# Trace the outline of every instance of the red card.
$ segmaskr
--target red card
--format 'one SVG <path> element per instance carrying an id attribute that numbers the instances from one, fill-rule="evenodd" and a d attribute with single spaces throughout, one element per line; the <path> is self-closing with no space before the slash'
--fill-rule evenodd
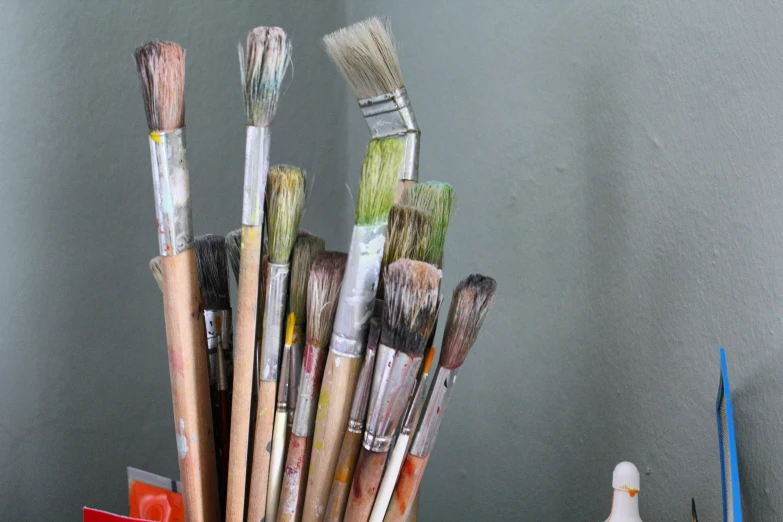
<path id="1" fill-rule="evenodd" d="M 140 519 L 125 517 L 106 512 L 85 507 L 83 510 L 83 522 L 135 522 L 140 521 Z"/>

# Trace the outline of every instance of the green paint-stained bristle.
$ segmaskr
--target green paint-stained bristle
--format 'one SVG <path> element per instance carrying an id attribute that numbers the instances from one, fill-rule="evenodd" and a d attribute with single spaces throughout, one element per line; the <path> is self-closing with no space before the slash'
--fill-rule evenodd
<path id="1" fill-rule="evenodd" d="M 307 287 L 311 265 L 317 255 L 325 250 L 325 240 L 321 237 L 310 235 L 302 235 L 302 231 L 300 231 L 293 248 L 289 297 L 289 311 L 295 314 L 296 325 L 304 325 L 307 296 Z"/>
<path id="2" fill-rule="evenodd" d="M 399 137 L 382 139 L 372 139 L 368 146 L 363 165 L 358 191 L 356 215 L 356 225 L 363 226 L 379 225 L 387 221 L 389 211 L 393 203 L 398 179 L 404 157 L 404 142 Z"/>
<path id="3" fill-rule="evenodd" d="M 390 264 L 400 259 L 405 258 L 418 261 L 426 261 L 428 257 L 432 226 L 432 214 L 422 209 L 407 205 L 393 205 L 389 213 L 387 232 L 382 261 L 382 269 L 378 287 L 378 298 L 382 300 L 384 293 L 384 278 L 385 268 Z"/>
<path id="4" fill-rule="evenodd" d="M 455 196 L 453 187 L 448 183 L 436 181 L 428 181 L 414 186 L 409 189 L 407 195 L 409 204 L 432 214 L 433 222 L 428 255 L 426 261 L 441 268 L 445 242 Z"/>
<path id="5" fill-rule="evenodd" d="M 268 236 L 269 262 L 275 264 L 283 264 L 288 263 L 294 243 L 296 239 L 299 225 L 304 209 L 306 175 L 303 170 L 296 167 L 285 165 L 276 165 L 269 170 L 266 193 L 267 218 L 266 220 Z"/>

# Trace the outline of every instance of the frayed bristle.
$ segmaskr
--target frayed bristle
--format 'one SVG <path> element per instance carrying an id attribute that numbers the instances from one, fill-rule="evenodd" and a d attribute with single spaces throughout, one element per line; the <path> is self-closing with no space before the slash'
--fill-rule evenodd
<path id="1" fill-rule="evenodd" d="M 454 369 L 461 366 L 475 341 L 493 301 L 496 288 L 496 281 L 492 278 L 478 274 L 472 274 L 460 282 L 455 288 L 445 328 L 442 348 L 439 365 L 448 369 Z"/>
<path id="2" fill-rule="evenodd" d="M 378 225 L 387 221 L 389 211 L 394 201 L 397 184 L 404 156 L 404 142 L 398 137 L 382 139 L 373 139 L 369 142 L 362 169 L 357 197 L 356 224 L 361 226 Z"/>
<path id="3" fill-rule="evenodd" d="M 293 248 L 290 277 L 289 306 L 289 311 L 295 315 L 297 325 L 304 325 L 306 308 L 307 288 L 311 266 L 316 256 L 325 250 L 325 240 L 317 236 L 309 235 L 302 235 L 300 231 Z"/>
<path id="4" fill-rule="evenodd" d="M 277 109 L 281 85 L 290 61 L 291 45 L 284 30 L 278 27 L 270 27 L 260 26 L 249 32 L 246 45 L 247 49 L 245 54 L 240 43 L 239 52 L 246 118 L 247 126 L 267 127 L 271 125 Z"/>
<path id="5" fill-rule="evenodd" d="M 455 195 L 453 187 L 447 183 L 436 181 L 429 181 L 412 186 L 407 193 L 408 203 L 432 214 L 433 222 L 426 261 L 442 268 L 444 247 Z"/>
<path id="6" fill-rule="evenodd" d="M 307 343 L 324 348 L 328 346 L 331 335 L 343 277 L 347 260 L 347 254 L 340 252 L 323 252 L 318 254 L 313 262 L 308 279 L 307 298 L 307 316 L 306 329 Z"/>
<path id="7" fill-rule="evenodd" d="M 308 230 L 300 228 L 298 232 L 297 233 L 297 239 L 305 237 L 309 237 L 313 236 L 313 233 Z"/>
<path id="8" fill-rule="evenodd" d="M 415 207 L 406 205 L 393 205 L 389 213 L 388 224 L 382 262 L 382 267 L 386 267 L 397 260 L 405 258 L 420 261 L 426 261 L 432 226 L 432 217 L 429 213 Z M 378 296 L 383 296 L 384 279 L 382 270 L 379 282 Z"/>
<path id="9" fill-rule="evenodd" d="M 203 294 L 205 310 L 227 310 L 231 308 L 229 293 L 228 266 L 226 240 L 223 236 L 210 234 L 195 237 L 195 250 L 198 282 Z"/>
<path id="10" fill-rule="evenodd" d="M 184 68 L 185 52 L 178 44 L 164 41 L 151 41 L 136 49 L 134 54 L 144 102 L 147 121 L 150 131 L 171 131 L 184 127 L 185 121 L 184 80 L 185 72 Z"/>
<path id="11" fill-rule="evenodd" d="M 304 171 L 296 167 L 285 165 L 276 165 L 269 170 L 266 191 L 268 245 L 269 251 L 269 263 L 280 264 L 288 263 L 294 243 L 296 239 L 299 225 L 304 209 L 306 175 Z"/>
<path id="12" fill-rule="evenodd" d="M 365 99 L 396 91 L 404 86 L 395 42 L 389 24 L 377 17 L 373 17 L 343 28 L 325 36 L 323 42 L 326 52 L 349 84 L 359 100 Z"/>
<path id="13" fill-rule="evenodd" d="M 163 291 L 163 278 L 161 262 L 161 258 L 162 257 L 158 256 L 150 260 L 149 265 L 150 269 L 155 280 L 158 285 L 160 290 Z"/>
<path id="14" fill-rule="evenodd" d="M 237 229 L 230 232 L 226 235 L 226 247 L 228 259 L 230 263 L 232 271 L 238 284 L 240 268 L 241 242 L 241 229 Z"/>
<path id="15" fill-rule="evenodd" d="M 388 266 L 385 275 L 385 298 L 386 306 L 382 318 L 381 342 L 385 345 L 414 357 L 422 356 L 437 316 L 439 287 L 441 278 L 441 271 L 432 265 L 419 261 L 401 259 Z"/>

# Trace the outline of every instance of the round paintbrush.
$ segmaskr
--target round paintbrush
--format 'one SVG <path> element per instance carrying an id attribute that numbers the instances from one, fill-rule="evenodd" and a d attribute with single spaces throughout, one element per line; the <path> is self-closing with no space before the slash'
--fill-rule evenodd
<path id="1" fill-rule="evenodd" d="M 403 522 L 411 510 L 412 502 L 417 492 L 454 386 L 458 373 L 477 337 L 492 303 L 496 288 L 496 283 L 494 279 L 474 273 L 462 281 L 455 288 L 447 320 L 438 368 L 433 379 L 420 424 L 413 439 L 409 452 L 402 466 L 384 522 Z"/>
<path id="2" fill-rule="evenodd" d="M 189 176 L 184 135 L 185 115 L 184 86 L 184 50 L 176 43 L 156 41 L 140 46 L 134 54 L 141 87 L 148 126 L 156 212 L 169 366 L 179 461 L 186 517 L 191 522 L 214 521 L 219 515 L 218 488 L 208 380 L 203 300 L 198 287 L 191 210 Z"/>

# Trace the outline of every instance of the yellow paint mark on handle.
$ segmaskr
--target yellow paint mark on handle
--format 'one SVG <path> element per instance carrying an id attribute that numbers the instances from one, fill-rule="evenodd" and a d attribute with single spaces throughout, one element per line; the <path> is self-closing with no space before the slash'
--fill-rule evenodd
<path id="1" fill-rule="evenodd" d="M 323 450 L 324 448 L 324 446 L 323 441 L 319 440 L 317 441 L 316 441 L 314 445 L 315 449 L 319 450 Z"/>

